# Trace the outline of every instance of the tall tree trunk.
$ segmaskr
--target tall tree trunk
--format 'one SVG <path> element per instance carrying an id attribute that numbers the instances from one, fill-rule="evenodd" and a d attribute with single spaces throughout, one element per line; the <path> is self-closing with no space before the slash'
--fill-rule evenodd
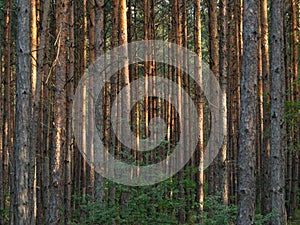
<path id="1" fill-rule="evenodd" d="M 39 153 L 41 157 L 37 158 L 37 163 L 36 167 L 31 168 L 31 175 L 34 170 L 34 168 L 39 169 L 37 168 L 42 168 L 42 172 L 39 173 L 39 180 L 38 184 L 41 188 L 38 189 L 39 196 L 38 202 L 43 202 L 42 196 L 46 196 L 46 194 L 42 188 L 42 184 L 43 185 L 47 183 L 42 177 L 47 171 L 44 170 L 42 161 L 44 160 L 43 155 L 43 148 L 40 147 L 42 142 L 39 141 L 44 140 L 40 134 L 42 130 L 40 124 L 42 117 L 39 113 L 42 113 L 41 106 L 42 77 L 45 77 L 44 66 L 44 61 L 46 42 L 46 33 L 48 30 L 48 24 L 50 5 L 50 0 L 47 0 L 44 2 L 42 18 L 41 29 L 39 48 L 37 51 L 37 60 L 36 64 L 37 68 L 37 73 L 40 76 L 36 76 L 35 88 L 32 92 L 33 96 L 32 111 L 33 109 L 32 116 L 31 147 L 31 151 L 34 153 Z M 43 218 L 47 217 L 44 209 L 42 205 L 38 205 L 37 210 L 37 218 L 36 222 L 39 224 L 44 222 Z"/>
<path id="2" fill-rule="evenodd" d="M 30 92 L 31 94 L 30 75 L 31 74 L 30 51 L 31 47 L 30 42 L 30 0 L 20 0 L 17 5 L 18 13 L 18 18 L 17 22 L 18 26 L 17 43 L 17 57 L 18 61 L 17 65 L 16 86 L 17 93 L 16 104 L 16 109 L 18 113 L 16 114 L 15 141 L 14 150 L 15 172 L 14 176 L 15 190 L 15 195 L 12 204 L 14 203 L 14 224 L 23 225 L 30 223 L 29 188 L 28 189 L 29 170 L 29 160 L 31 124 L 29 119 L 31 114 L 31 99 Z"/>
<path id="3" fill-rule="evenodd" d="M 224 204 L 228 204 L 228 181 L 227 158 L 228 134 L 227 121 L 227 92 L 228 86 L 227 82 L 228 78 L 228 59 L 227 38 L 228 28 L 227 5 L 227 0 L 221 0 L 220 3 L 220 46 L 220 80 L 222 91 L 222 109 L 221 115 L 222 123 L 221 125 L 224 137 L 223 144 L 220 154 L 220 191 L 222 192 L 223 200 Z"/>
<path id="4" fill-rule="evenodd" d="M 219 59 L 220 61 L 219 54 L 219 45 L 218 22 L 218 13 L 217 0 L 210 0 L 212 1 L 208 1 L 209 27 L 209 40 L 210 62 L 210 68 L 212 71 L 215 77 L 219 80 Z M 221 188 L 220 184 L 221 166 L 219 161 L 219 157 L 218 156 L 210 166 L 208 171 L 209 175 L 208 177 L 209 187 L 209 194 L 213 194 L 220 193 L 222 188 Z"/>
<path id="5" fill-rule="evenodd" d="M 269 105 L 270 101 L 270 84 L 269 57 L 269 53 L 268 16 L 267 0 L 260 0 L 261 24 L 261 31 L 262 63 L 262 68 L 263 90 L 263 132 L 262 134 L 263 138 L 262 142 L 261 161 L 261 205 L 263 215 L 267 215 L 270 211 L 270 168 L 269 164 L 270 158 L 270 109 Z"/>
<path id="6" fill-rule="evenodd" d="M 87 1 L 88 14 L 87 15 L 88 23 L 87 21 L 88 37 L 88 41 L 89 39 L 88 45 L 89 55 L 88 53 L 89 65 L 91 65 L 95 60 L 95 9 L 96 5 L 94 0 L 89 0 L 91 1 Z M 88 164 L 87 171 L 87 194 L 92 197 L 96 196 L 95 195 L 95 184 L 95 171 L 93 166 L 89 165 Z M 95 130 L 89 130 L 88 133 L 88 137 L 93 137 L 95 132 L 93 131 Z M 94 103 L 90 101 L 87 103 L 89 104 L 88 108 L 94 108 Z M 94 155 L 94 150 L 91 150 L 91 157 L 95 156 Z M 89 85 L 93 85 L 93 79 L 91 79 Z M 91 148 L 93 149 L 95 145 L 91 144 Z M 90 125 L 93 126 L 93 124 Z"/>
<path id="7" fill-rule="evenodd" d="M 69 57 L 68 63 L 67 86 L 67 131 L 66 135 L 67 139 L 66 145 L 67 147 L 65 157 L 65 177 L 64 175 L 65 182 L 64 186 L 65 196 L 64 200 L 65 208 L 65 224 L 67 224 L 71 221 L 72 213 L 72 193 L 74 193 L 72 189 L 73 182 L 72 171 L 72 166 L 75 163 L 71 161 L 74 154 L 74 140 L 72 130 L 72 106 L 73 102 L 72 99 L 74 94 L 75 72 L 75 53 L 74 49 L 75 43 L 75 39 L 74 35 L 75 33 L 74 28 L 75 30 L 74 17 L 74 3 L 72 2 L 69 6 L 69 11 L 70 9 L 69 16 L 69 47 L 68 51 Z"/>
<path id="8" fill-rule="evenodd" d="M 0 134 L 0 212 L 2 212 L 4 211 L 5 203 L 4 184 L 4 163 L 3 159 L 4 159 L 3 143 L 3 139 L 2 132 Z M 2 36 L 2 29 L 0 29 L 0 86 L 1 84 L 0 91 L 1 94 L 0 99 L 0 127 L 2 130 L 3 126 L 3 84 L 2 59 L 3 54 L 2 51 L 3 41 Z M 0 213 L 0 224 L 4 224 L 4 217 L 2 213 Z"/>
<path id="9" fill-rule="evenodd" d="M 243 41 L 244 45 L 243 50 L 242 73 L 241 88 L 241 107 L 240 130 L 240 135 L 238 157 L 239 160 L 238 165 L 239 170 L 238 171 L 238 208 L 237 225 L 250 225 L 254 224 L 255 206 L 255 195 L 256 181 L 255 177 L 256 167 L 256 126 L 257 104 L 257 82 L 258 52 L 258 2 L 254 0 L 244 0 L 243 25 Z"/>
<path id="10" fill-rule="evenodd" d="M 198 168 L 197 177 L 197 185 L 196 200 L 199 205 L 198 208 L 198 215 L 200 224 L 203 221 L 202 216 L 204 204 L 204 172 L 203 165 L 204 143 L 204 133 L 203 129 L 204 121 L 204 98 L 202 90 L 196 94 L 196 98 L 198 98 L 198 103 L 197 107 L 199 108 L 199 119 L 197 127 L 199 134 L 198 152 L 197 157 L 197 164 Z M 201 0 L 195 0 L 195 52 L 198 56 L 200 61 L 196 60 L 195 71 L 195 77 L 198 81 L 198 83 L 202 83 L 202 52 L 201 47 L 202 49 L 201 34 Z"/>
<path id="11" fill-rule="evenodd" d="M 292 143 L 291 143 L 293 151 L 292 154 L 292 159 L 291 190 L 290 195 L 289 199 L 290 199 L 289 205 L 288 216 L 292 218 L 295 216 L 295 211 L 297 207 L 297 198 L 298 186 L 299 164 L 299 152 L 297 149 L 299 145 L 297 139 L 299 131 L 299 125 L 297 119 L 292 119 L 292 123 L 295 124 L 293 130 L 292 139 Z M 293 102 L 297 101 L 298 89 L 298 37 L 297 32 L 298 28 L 297 17 L 297 8 L 295 0 L 291 0 L 291 6 L 292 10 L 291 15 L 292 25 L 291 46 L 292 58 L 291 63 L 292 77 L 291 81 L 293 82 L 291 85 L 291 98 Z"/>
<path id="12" fill-rule="evenodd" d="M 12 135 L 11 124 L 12 124 L 11 111 L 11 54 L 11 38 L 12 36 L 11 31 L 12 23 L 11 25 L 12 17 L 12 0 L 5 0 L 5 9 L 4 18 L 5 22 L 4 27 L 4 57 L 3 61 L 4 69 L 4 80 L 3 85 L 4 89 L 3 102 L 3 113 L 2 136 L 3 140 L 2 144 L 3 152 L 3 188 L 4 198 L 6 199 L 10 194 L 9 190 L 9 186 L 13 187 L 13 182 L 8 182 L 11 181 L 10 172 L 9 162 L 12 158 L 12 143 L 11 139 Z M 13 224 L 13 217 L 14 219 L 13 213 L 11 209 L 13 209 L 13 204 L 10 204 L 10 213 L 9 219 L 11 224 Z M 6 209 L 9 205 L 6 205 L 4 200 L 4 209 Z M 11 199 L 13 199 L 13 194 L 10 195 Z M 12 193 L 14 191 L 13 188 L 11 190 Z"/>
<path id="13" fill-rule="evenodd" d="M 182 44 L 182 26 L 181 21 L 182 23 L 181 17 L 180 2 L 179 0 L 175 0 L 173 4 L 174 21 L 175 33 L 175 41 L 177 45 L 181 46 Z M 183 172 L 179 170 L 178 175 L 178 199 L 181 203 L 182 202 L 184 198 L 184 191 L 182 182 L 183 180 Z M 177 114 L 180 115 L 176 118 L 179 123 L 179 124 L 183 124 L 182 111 L 182 97 L 180 93 L 177 97 L 178 109 L 178 110 Z M 178 220 L 180 224 L 184 224 L 185 220 L 184 215 L 184 209 L 181 205 L 178 210 Z M 182 74 L 181 69 L 177 68 L 176 69 L 176 80 L 179 87 L 182 87 Z M 179 48 L 176 53 L 177 57 L 177 65 L 180 66 L 181 62 L 179 59 L 181 55 Z M 175 140 L 179 140 L 180 136 L 180 132 L 178 127 L 175 134 L 176 135 Z M 183 160 L 184 156 L 180 154 L 180 159 L 178 160 Z"/>
<path id="14" fill-rule="evenodd" d="M 122 45 L 126 45 L 128 42 L 128 32 L 127 19 L 127 15 L 126 11 L 127 7 L 126 0 L 120 0 L 120 9 L 119 7 L 120 13 L 120 27 L 119 44 Z M 122 53 L 124 58 L 123 60 L 123 64 L 121 66 L 122 69 L 121 74 L 121 84 L 120 88 L 122 88 L 130 84 L 129 67 L 125 65 L 129 64 L 128 63 L 128 49 L 124 47 L 124 52 Z M 122 119 L 126 120 L 127 116 L 125 113 L 129 111 L 128 109 L 130 106 L 130 91 L 126 92 L 124 90 L 124 98 L 122 95 L 122 98 L 126 100 L 125 101 L 120 103 L 120 115 Z M 130 192 L 126 190 L 125 190 L 121 192 L 120 200 L 120 204 L 124 206 L 124 204 L 129 198 Z M 121 127 L 121 135 L 126 132 L 125 125 L 124 127 L 121 123 L 120 129 Z M 129 154 L 129 149 L 128 149 L 124 147 L 121 151 L 127 151 Z"/>
<path id="15" fill-rule="evenodd" d="M 271 33 L 271 50 L 272 48 L 271 57 L 271 141 L 270 145 L 271 153 L 270 163 L 271 171 L 271 209 L 275 214 L 271 221 L 271 225 L 281 225 L 286 224 L 285 195 L 285 128 L 284 119 L 285 97 L 285 75 L 284 52 L 284 26 L 283 22 L 284 18 L 284 0 L 273 0 L 271 3 L 271 16 L 272 20 Z"/>
<path id="16" fill-rule="evenodd" d="M 104 0 L 95 0 L 95 30 L 94 28 L 95 36 L 95 55 L 96 59 L 101 56 L 104 52 L 104 44 L 105 40 L 104 37 Z M 104 187 L 104 179 L 100 174 L 96 173 L 95 174 L 95 197 L 97 201 L 103 201 L 105 196 Z M 109 86 L 107 86 L 105 92 L 105 110 L 106 108 L 105 114 L 103 119 L 110 121 L 109 118 L 110 115 L 109 110 L 110 105 L 109 102 Z M 108 122 L 106 122 L 104 128 L 104 135 L 106 143 L 105 144 L 106 152 L 108 152 L 109 144 L 109 127 Z"/>
<path id="17" fill-rule="evenodd" d="M 114 0 L 112 3 L 112 25 L 111 44 L 111 48 L 113 49 L 118 46 L 119 25 L 119 0 Z M 111 78 L 111 94 L 110 98 L 113 100 L 116 97 L 117 93 L 117 86 L 118 74 L 117 74 Z M 114 203 L 115 205 L 116 197 L 116 189 L 114 185 L 110 183 L 109 185 L 109 189 L 108 193 L 109 197 L 109 204 L 113 205 Z M 115 154 L 115 150 L 117 145 L 118 145 L 118 142 L 115 136 L 113 129 L 111 129 L 111 133 L 110 135 L 112 140 L 111 141 L 111 147 L 110 152 L 113 156 Z M 115 53 L 113 50 L 111 57 L 113 57 Z M 117 117 L 116 113 L 115 115 L 111 115 L 115 118 L 117 118 Z M 113 221 L 113 224 L 115 224 L 115 221 Z"/>
<path id="18" fill-rule="evenodd" d="M 32 0 L 30 1 L 31 5 L 31 13 L 30 28 L 31 34 L 30 32 L 31 38 L 31 83 L 32 93 L 36 93 L 37 79 L 37 62 L 38 58 L 37 51 L 38 42 L 37 19 L 37 4 L 36 0 Z M 37 208 L 36 201 L 37 203 L 36 194 L 36 154 L 38 154 L 38 150 L 34 148 L 34 150 L 31 146 L 31 150 L 29 154 L 29 164 L 30 162 L 29 169 L 29 194 L 30 216 L 30 224 L 34 224 L 35 223 L 36 213 L 36 206 Z M 34 95 L 32 95 L 32 107 L 33 105 L 32 110 L 34 110 Z M 32 145 L 36 139 L 37 141 L 37 136 L 33 139 L 31 139 L 31 143 Z M 39 112 L 39 108 L 37 111 L 37 115 L 40 113 Z M 38 116 L 37 117 L 37 121 L 38 120 Z"/>
<path id="19" fill-rule="evenodd" d="M 50 196 L 50 217 L 48 223 L 51 224 L 59 224 L 63 222 L 61 216 L 63 205 L 63 190 L 62 186 L 63 176 L 63 157 L 67 147 L 66 132 L 66 115 L 67 111 L 66 90 L 66 86 L 67 82 L 66 79 L 67 65 L 66 60 L 68 57 L 67 53 L 68 29 L 69 4 L 67 0 L 62 0 L 57 2 L 57 47 L 57 55 L 56 74 L 55 81 L 54 104 L 54 117 L 52 143 L 51 161 Z"/>

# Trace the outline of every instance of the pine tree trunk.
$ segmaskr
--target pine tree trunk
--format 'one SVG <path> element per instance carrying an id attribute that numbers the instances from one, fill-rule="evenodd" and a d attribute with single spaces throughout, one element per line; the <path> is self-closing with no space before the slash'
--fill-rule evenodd
<path id="1" fill-rule="evenodd" d="M 219 45 L 218 22 L 218 13 L 217 0 L 212 0 L 208 2 L 209 28 L 209 41 L 210 63 L 210 68 L 212 71 L 215 77 L 219 80 Z M 214 161 L 210 166 L 208 172 L 209 173 L 208 180 L 210 189 L 209 192 L 210 194 L 215 193 L 220 193 L 221 191 L 220 181 L 221 169 L 222 169 L 219 161 L 219 157 L 216 157 Z"/>
<path id="2" fill-rule="evenodd" d="M 69 5 L 68 1 L 62 0 L 57 3 L 57 40 L 58 62 L 56 66 L 55 88 L 54 95 L 54 106 L 53 108 L 54 112 L 53 133 L 52 140 L 53 142 L 51 156 L 51 167 L 50 190 L 50 217 L 48 223 L 51 224 L 59 224 L 63 222 L 61 213 L 63 208 L 63 176 L 63 158 L 67 145 L 66 134 L 67 122 L 66 124 L 67 103 L 66 86 L 67 82 L 66 78 L 67 66 L 66 60 L 68 57 L 67 53 L 68 27 Z"/>
<path id="3" fill-rule="evenodd" d="M 94 28 L 95 36 L 95 55 L 96 59 L 101 56 L 104 52 L 104 7 L 104 0 L 95 0 L 95 30 Z M 104 187 L 104 179 L 100 174 L 96 173 L 95 174 L 95 197 L 97 201 L 103 201 L 105 196 Z M 104 115 L 105 117 L 105 121 L 109 121 L 110 117 L 109 108 L 110 107 L 109 100 L 109 96 L 108 92 L 109 90 L 109 86 L 107 86 L 105 92 L 105 108 L 106 110 Z M 107 128 L 108 124 L 108 122 L 106 122 L 104 127 L 105 147 L 107 151 L 105 152 L 108 152 L 109 144 L 109 128 Z"/>
<path id="4" fill-rule="evenodd" d="M 128 34 L 127 15 L 126 11 L 127 7 L 126 0 L 120 0 L 120 9 L 119 7 L 120 13 L 120 29 L 119 44 L 122 45 L 126 45 L 128 42 Z M 124 65 L 128 65 L 128 49 L 124 47 L 124 52 L 122 52 L 124 59 L 123 58 L 123 63 L 121 66 L 122 69 L 121 74 L 121 83 L 119 88 L 122 88 L 128 85 L 129 85 L 130 81 L 129 72 L 129 67 Z M 128 109 L 130 106 L 130 91 L 126 92 L 124 90 L 124 98 L 123 96 L 121 97 L 125 99 L 125 101 L 120 103 L 120 115 L 122 119 L 126 119 L 128 117 L 125 113 L 129 111 Z M 130 193 L 130 192 L 126 190 L 121 192 L 120 201 L 121 206 L 124 207 L 125 203 L 129 199 Z M 121 135 L 123 135 L 123 133 L 127 132 L 123 124 L 122 126 L 122 123 L 120 127 Z M 129 149 L 128 149 L 124 147 L 121 151 L 127 151 L 129 154 Z M 127 188 L 130 189 L 130 187 Z"/>
<path id="5" fill-rule="evenodd" d="M 271 225 L 282 225 L 287 223 L 286 219 L 285 200 L 285 128 L 284 119 L 285 97 L 285 75 L 284 52 L 284 33 L 283 31 L 284 27 L 283 23 L 284 13 L 284 0 L 273 0 L 271 3 L 271 16 L 272 20 L 271 35 L 271 76 L 271 140 L 270 144 L 271 154 L 270 158 L 271 176 L 271 208 L 275 215 L 271 220 Z"/>
<path id="6" fill-rule="evenodd" d="M 29 175 L 29 162 L 30 140 L 31 125 L 30 120 L 31 116 L 31 89 L 30 85 L 31 63 L 30 51 L 31 47 L 30 42 L 30 0 L 20 0 L 17 5 L 18 13 L 17 53 L 18 51 L 17 57 L 18 61 L 17 64 L 16 87 L 17 92 L 16 105 L 16 112 L 17 110 L 16 118 L 14 154 L 14 167 L 15 165 L 14 173 L 15 195 L 12 204 L 14 204 L 14 224 L 20 225 L 30 224 L 30 213 L 28 181 Z"/>
<path id="7" fill-rule="evenodd" d="M 228 75 L 227 73 L 228 69 L 228 57 L 227 40 L 228 28 L 227 23 L 228 25 L 227 8 L 227 0 L 221 0 L 220 3 L 220 80 L 222 92 L 222 110 L 221 114 L 222 124 L 222 129 L 224 137 L 222 149 L 221 150 L 219 160 L 220 158 L 220 191 L 222 192 L 224 204 L 228 204 L 228 179 L 227 158 L 228 135 L 227 120 L 227 95 L 228 83 L 227 85 Z"/>
<path id="8" fill-rule="evenodd" d="M 295 216 L 295 211 L 297 207 L 297 197 L 298 187 L 299 165 L 299 152 L 297 149 L 299 145 L 297 139 L 299 131 L 299 124 L 297 123 L 297 119 L 293 119 L 292 122 L 294 125 L 292 137 L 292 141 L 291 145 L 293 146 L 292 159 L 291 190 L 289 200 L 290 198 L 288 216 L 292 218 Z M 291 64 L 292 72 L 291 77 L 292 75 L 291 83 L 292 81 L 291 88 L 292 92 L 291 93 L 291 98 L 293 102 L 297 101 L 298 87 L 298 43 L 297 30 L 298 32 L 297 23 L 297 15 L 296 2 L 295 0 L 291 0 L 291 6 L 292 10 L 291 15 L 292 24 L 291 47 L 292 57 Z"/>
<path id="9" fill-rule="evenodd" d="M 267 215 L 270 211 L 270 168 L 269 164 L 270 158 L 270 109 L 269 105 L 270 101 L 270 83 L 269 58 L 268 21 L 267 0 L 261 0 L 260 4 L 261 14 L 261 35 L 262 41 L 261 45 L 262 49 L 262 68 L 263 90 L 263 132 L 262 134 L 263 138 L 262 142 L 261 161 L 261 201 L 262 215 Z"/>
<path id="10" fill-rule="evenodd" d="M 256 195 L 255 197 L 256 181 L 255 173 L 256 171 L 256 126 L 257 104 L 257 86 L 258 50 L 258 2 L 254 0 L 244 0 L 243 25 L 243 41 L 244 45 L 243 50 L 242 73 L 241 88 L 241 107 L 240 130 L 240 135 L 238 157 L 239 160 L 238 165 L 238 176 L 239 180 L 238 189 L 238 208 L 237 225 L 250 225 L 254 224 L 255 206 Z"/>
<path id="11" fill-rule="evenodd" d="M 31 38 L 31 83 L 32 93 L 36 93 L 37 83 L 37 59 L 38 61 L 37 54 L 38 39 L 37 22 L 37 4 L 36 0 L 31 0 L 31 15 L 30 28 L 31 34 L 30 32 Z M 29 153 L 29 191 L 30 219 L 30 225 L 35 223 L 37 205 L 36 204 L 37 200 L 36 197 L 36 155 L 39 151 L 31 146 L 31 150 Z M 30 97 L 32 97 L 32 111 L 34 108 L 34 94 Z M 37 136 L 31 139 L 31 144 L 38 140 Z M 39 113 L 39 108 L 37 111 L 37 116 Z M 32 114 L 33 116 L 34 111 L 33 110 Z M 37 118 L 38 121 L 38 115 Z M 35 131 L 30 131 L 33 132 Z M 39 144 L 41 143 L 36 143 Z"/>
<path id="12" fill-rule="evenodd" d="M 3 115 L 2 136 L 3 140 L 2 144 L 3 154 L 3 188 L 4 198 L 10 195 L 10 198 L 13 199 L 13 195 L 14 189 L 12 188 L 10 194 L 9 187 L 13 187 L 13 183 L 14 183 L 10 176 L 10 172 L 11 170 L 9 165 L 9 161 L 12 160 L 13 162 L 13 158 L 8 158 L 12 156 L 12 145 L 11 141 L 12 133 L 11 126 L 12 122 L 11 113 L 11 69 L 11 42 L 10 44 L 12 33 L 11 35 L 12 8 L 12 4 L 11 0 L 5 0 L 5 9 L 4 18 L 5 22 L 4 29 L 4 60 L 3 58 L 4 75 L 3 88 L 4 86 L 3 105 Z M 9 222 L 13 225 L 13 210 L 11 210 L 13 208 L 13 204 L 10 204 L 10 210 Z M 4 210 L 8 207 L 5 203 L 7 201 L 4 201 Z"/>

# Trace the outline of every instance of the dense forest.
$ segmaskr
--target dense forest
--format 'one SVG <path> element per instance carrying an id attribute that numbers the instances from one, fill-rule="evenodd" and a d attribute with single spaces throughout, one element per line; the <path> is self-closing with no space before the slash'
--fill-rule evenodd
<path id="1" fill-rule="evenodd" d="M 175 224 L 239 225 L 268 224 L 274 225 L 300 224 L 300 161 L 300 80 L 299 76 L 300 4 L 298 0 L 105 0 L 0 0 L 0 111 L 0 223 L 21 225 L 38 224 Z M 157 170 L 146 170 L 160 164 L 163 174 L 151 174 Z M 162 135 L 157 127 L 162 127 Z"/>

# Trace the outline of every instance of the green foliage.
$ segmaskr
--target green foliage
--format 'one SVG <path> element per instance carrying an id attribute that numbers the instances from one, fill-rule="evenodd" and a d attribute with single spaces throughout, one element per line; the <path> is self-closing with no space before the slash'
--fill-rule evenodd
<path id="1" fill-rule="evenodd" d="M 217 225 L 221 224 L 226 225 L 230 225 L 235 223 L 237 212 L 237 206 L 233 205 L 228 206 L 224 204 L 223 203 L 221 195 L 217 195 L 213 196 L 207 196 L 204 203 L 204 208 L 205 210 L 203 214 L 203 224 L 206 225 Z"/>
<path id="2" fill-rule="evenodd" d="M 198 205 L 196 201 L 196 184 L 194 180 L 189 178 L 197 173 L 197 168 L 186 167 L 182 174 L 184 178 L 182 184 L 186 194 L 184 199 L 179 199 L 178 194 L 180 190 L 178 188 L 178 177 L 175 176 L 165 181 L 153 186 L 135 187 L 128 187 L 107 181 L 106 185 L 113 185 L 116 190 L 116 199 L 121 199 L 122 193 L 130 193 L 128 198 L 122 205 L 119 201 L 112 202 L 107 199 L 103 202 L 98 202 L 90 196 L 74 196 L 75 203 L 77 201 L 78 208 L 74 209 L 72 221 L 68 224 L 77 225 L 91 225 L 114 224 L 112 223 L 133 225 L 137 224 L 178 224 L 177 215 L 179 208 L 185 209 L 186 216 L 186 224 L 198 224 L 199 216 L 203 222 L 201 225 L 230 225 L 235 224 L 237 213 L 237 206 L 233 205 L 228 206 L 223 203 L 221 194 L 213 196 L 205 196 L 204 211 L 201 215 L 197 212 Z M 257 212 L 255 219 L 255 224 L 262 225 L 271 218 L 271 215 L 263 216 Z"/>
<path id="3" fill-rule="evenodd" d="M 5 198 L 5 209 L 1 209 L 0 212 L 1 215 L 3 219 L 5 224 L 8 224 L 9 220 L 9 216 L 10 202 L 10 197 L 8 194 Z"/>
<path id="4" fill-rule="evenodd" d="M 173 185 L 167 182 L 163 182 L 153 187 L 133 187 L 129 188 L 122 185 L 116 185 L 117 198 L 119 198 L 122 192 L 127 192 L 131 194 L 128 200 L 122 205 L 117 202 L 113 203 L 101 203 L 94 201 L 91 197 L 87 196 L 82 200 L 78 210 L 75 210 L 73 216 L 73 220 L 70 224 L 111 224 L 115 221 L 118 224 L 177 224 L 176 216 L 174 218 L 174 214 L 178 209 L 181 203 L 177 200 L 171 199 L 168 193 L 170 193 L 170 189 Z M 174 190 L 174 194 L 179 191 Z M 76 199 L 81 199 L 77 195 Z M 83 218 L 82 215 L 86 215 Z"/>
<path id="5" fill-rule="evenodd" d="M 300 119 L 300 102 L 296 101 L 287 101 L 285 105 L 286 116 L 286 120 L 288 124 L 292 126 L 295 126 L 299 123 L 296 121 Z"/>

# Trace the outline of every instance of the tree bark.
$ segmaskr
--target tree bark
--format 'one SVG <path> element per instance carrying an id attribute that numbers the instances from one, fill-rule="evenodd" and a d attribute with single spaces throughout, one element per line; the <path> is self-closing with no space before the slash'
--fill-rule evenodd
<path id="1" fill-rule="evenodd" d="M 15 194 L 13 202 L 10 204 L 14 204 L 14 224 L 21 225 L 30 224 L 29 188 L 28 184 L 29 172 L 29 160 L 31 124 L 29 119 L 31 114 L 31 87 L 30 83 L 31 67 L 31 61 L 30 52 L 31 48 L 30 35 L 30 0 L 20 0 L 17 6 L 18 14 L 18 18 L 17 22 L 18 26 L 17 41 L 17 57 L 18 61 L 17 64 L 16 87 L 17 92 L 16 99 L 16 111 L 18 112 L 16 115 L 14 155 L 14 165 L 15 167 L 14 172 Z"/>
<path id="2" fill-rule="evenodd" d="M 272 21 L 271 32 L 271 50 L 272 48 L 271 57 L 271 102 L 271 141 L 270 145 L 271 153 L 270 160 L 271 174 L 271 208 L 274 215 L 271 220 L 271 225 L 282 225 L 287 223 L 285 204 L 285 128 L 284 119 L 285 97 L 285 75 L 284 52 L 284 26 L 283 22 L 284 16 L 284 0 L 273 0 L 271 3 L 271 17 Z"/>
<path id="3" fill-rule="evenodd" d="M 66 60 L 68 57 L 66 44 L 68 40 L 68 28 L 69 4 L 67 0 L 62 0 L 57 2 L 57 17 L 56 15 L 57 22 L 56 27 L 57 25 L 57 60 L 55 81 L 54 102 L 54 115 L 52 143 L 51 162 L 50 194 L 50 217 L 48 223 L 51 224 L 59 224 L 63 221 L 61 215 L 63 207 L 63 190 L 62 186 L 63 176 L 63 157 L 66 150 L 66 129 L 67 125 L 66 123 L 67 103 L 66 86 L 67 82 L 66 77 L 67 67 Z"/>
<path id="4" fill-rule="evenodd" d="M 228 28 L 227 23 L 228 25 L 227 4 L 227 0 L 221 0 L 220 3 L 220 44 L 219 42 L 220 50 L 220 69 L 219 67 L 220 73 L 220 80 L 222 92 L 222 99 L 221 103 L 222 107 L 221 115 L 222 122 L 221 126 L 223 133 L 224 137 L 223 144 L 219 157 L 220 161 L 220 190 L 222 194 L 224 204 L 228 204 L 228 180 L 227 157 L 228 136 L 227 117 L 227 102 L 228 76 L 227 71 L 228 73 L 228 57 L 227 40 Z"/>
<path id="5" fill-rule="evenodd" d="M 261 157 L 261 201 L 262 215 L 267 215 L 270 211 L 270 167 L 269 163 L 270 159 L 270 109 L 269 105 L 270 101 L 270 74 L 269 65 L 270 67 L 269 58 L 269 42 L 268 37 L 269 39 L 268 26 L 268 21 L 267 0 L 260 0 L 261 18 L 261 31 L 262 63 L 262 68 L 263 90 L 263 135 Z"/>
<path id="6" fill-rule="evenodd" d="M 204 121 L 204 98 L 202 90 L 196 94 L 196 98 L 198 99 L 197 106 L 199 109 L 199 120 L 197 125 L 197 129 L 199 133 L 199 138 L 197 158 L 197 163 L 198 169 L 197 176 L 197 180 L 196 200 L 199 205 L 197 209 L 198 213 L 198 222 L 201 223 L 203 222 L 203 217 L 202 215 L 204 207 L 204 173 L 203 164 L 204 142 L 204 133 L 203 129 Z M 198 56 L 200 60 L 202 60 L 202 52 L 201 47 L 202 49 L 201 34 L 201 0 L 195 0 L 194 5 L 195 3 L 195 52 Z M 202 81 L 202 61 L 196 60 L 195 61 L 195 77 L 200 84 Z"/>
<path id="7" fill-rule="evenodd" d="M 94 28 L 95 36 L 95 55 L 96 59 L 101 56 L 104 52 L 104 0 L 95 0 L 95 30 Z M 95 173 L 95 199 L 98 201 L 103 201 L 105 196 L 104 187 L 104 178 L 100 175 L 101 174 Z M 104 116 L 106 117 L 102 119 L 104 119 L 109 121 L 110 117 L 109 108 L 110 107 L 109 100 L 109 96 L 108 92 L 110 87 L 106 85 L 104 101 L 105 101 L 105 108 L 106 110 Z M 108 122 L 106 122 L 104 127 L 105 147 L 108 153 L 109 143 L 109 127 Z"/>
<path id="8" fill-rule="evenodd" d="M 240 135 L 238 157 L 239 160 L 238 165 L 238 208 L 237 225 L 250 225 L 254 224 L 255 206 L 255 199 L 256 179 L 255 175 L 256 171 L 256 126 L 257 104 L 257 86 L 258 48 L 258 2 L 254 0 L 244 0 L 243 25 L 243 41 L 244 45 L 243 50 L 242 73 L 241 88 L 241 102 Z"/>

